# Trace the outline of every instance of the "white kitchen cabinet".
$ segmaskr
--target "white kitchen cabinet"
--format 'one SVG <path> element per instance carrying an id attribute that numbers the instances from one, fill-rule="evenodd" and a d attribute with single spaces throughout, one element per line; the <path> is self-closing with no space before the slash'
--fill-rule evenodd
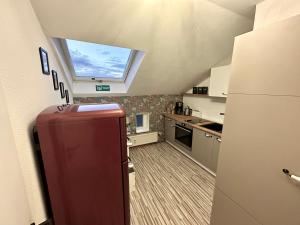
<path id="1" fill-rule="evenodd" d="M 213 142 L 213 136 L 201 130 L 197 129 L 193 129 L 193 137 L 192 154 L 193 158 L 206 167 L 209 168 L 211 160 L 211 153 Z"/>
<path id="2" fill-rule="evenodd" d="M 214 136 L 213 137 L 213 142 L 212 151 L 210 167 L 211 170 L 216 173 L 217 171 L 217 167 L 219 154 L 221 141 L 221 138 Z"/>
<path id="3" fill-rule="evenodd" d="M 226 65 L 228 66 L 216 67 L 211 69 L 210 81 L 209 92 L 209 96 L 214 97 L 227 97 L 229 83 L 230 77 L 230 65 Z"/>
<path id="4" fill-rule="evenodd" d="M 171 119 L 167 117 L 165 117 L 164 125 L 165 129 L 165 140 L 171 142 L 169 143 L 175 144 L 175 120 Z"/>
<path id="5" fill-rule="evenodd" d="M 226 107 L 226 115 L 218 166 L 218 174 L 215 187 L 263 225 L 300 225 L 300 189 L 299 182 L 294 181 L 288 176 L 283 173 L 283 169 L 287 169 L 296 176 L 300 176 L 300 143 L 299 139 L 300 91 L 299 86 L 300 78 L 299 74 L 300 68 L 299 64 L 300 52 L 299 44 L 300 34 L 300 16 L 296 16 L 290 19 L 274 24 L 242 36 L 236 39 L 232 67 L 232 73 Z M 224 214 L 220 209 L 230 207 L 230 203 L 220 198 L 214 202 L 212 217 L 213 225 L 227 225 L 223 222 Z M 226 212 L 228 218 L 240 216 L 241 212 Z M 230 223 L 230 225 L 247 224 L 239 221 Z"/>
<path id="6" fill-rule="evenodd" d="M 230 94 L 228 99 L 224 131 L 222 141 L 222 145 L 219 158 L 216 186 L 248 212 L 256 217 L 264 225 L 300 225 L 300 188 L 298 182 L 294 182 L 281 171 L 287 169 L 298 176 L 300 176 L 300 151 L 299 132 L 300 122 L 299 118 L 300 112 L 300 97 L 284 96 L 244 95 L 236 95 Z"/>
<path id="7" fill-rule="evenodd" d="M 259 223 L 238 205 L 216 188 L 214 194 L 214 200 L 215 204 L 213 206 L 212 215 L 210 223 L 212 225 L 260 225 Z M 214 215 L 219 215 L 217 216 Z"/>
<path id="8" fill-rule="evenodd" d="M 299 61 L 300 57 L 300 47 L 299 43 L 300 37 L 300 16 L 296 16 L 291 19 L 262 28 L 250 33 L 240 36 L 236 39 L 231 68 L 231 76 L 229 88 L 229 93 L 259 94 L 272 95 L 287 95 L 300 96 L 300 87 L 299 89 L 300 78 L 299 73 L 300 69 L 300 65 Z"/>
<path id="9" fill-rule="evenodd" d="M 216 174 L 217 168 L 218 157 L 220 145 L 221 139 L 215 136 L 198 129 L 193 129 L 193 137 L 192 156 L 193 158 L 207 168 Z"/>

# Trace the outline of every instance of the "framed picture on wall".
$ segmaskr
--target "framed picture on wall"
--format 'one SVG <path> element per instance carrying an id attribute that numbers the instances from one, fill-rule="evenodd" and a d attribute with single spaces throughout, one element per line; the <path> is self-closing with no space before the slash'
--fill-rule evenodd
<path id="1" fill-rule="evenodd" d="M 64 98 L 65 96 L 64 84 L 65 83 L 61 82 L 59 84 L 61 94 L 61 98 Z"/>
<path id="2" fill-rule="evenodd" d="M 66 103 L 69 104 L 70 102 L 69 98 L 69 94 L 68 90 L 65 90 Z"/>
<path id="3" fill-rule="evenodd" d="M 52 74 L 53 84 L 54 90 L 59 90 L 58 76 L 56 71 L 52 70 Z"/>
<path id="4" fill-rule="evenodd" d="M 42 69 L 43 74 L 50 75 L 50 70 L 49 63 L 48 54 L 46 50 L 45 50 L 41 47 L 40 46 L 39 51 L 40 57 Z"/>

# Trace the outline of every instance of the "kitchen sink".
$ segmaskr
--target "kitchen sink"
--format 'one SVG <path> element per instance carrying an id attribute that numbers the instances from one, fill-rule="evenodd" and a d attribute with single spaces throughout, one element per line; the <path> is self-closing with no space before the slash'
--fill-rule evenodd
<path id="1" fill-rule="evenodd" d="M 202 119 L 194 119 L 192 120 L 187 120 L 186 122 L 193 124 L 198 124 L 204 122 L 206 122 L 206 120 Z"/>
<path id="2" fill-rule="evenodd" d="M 214 131 L 219 132 L 221 133 L 223 129 L 223 125 L 218 123 L 210 123 L 212 124 L 200 125 L 203 127 Z"/>

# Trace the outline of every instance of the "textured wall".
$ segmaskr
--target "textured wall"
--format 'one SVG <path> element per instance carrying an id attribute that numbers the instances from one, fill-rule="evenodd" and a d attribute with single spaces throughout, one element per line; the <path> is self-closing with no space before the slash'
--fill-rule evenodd
<path id="1" fill-rule="evenodd" d="M 171 105 L 175 105 L 175 101 L 183 101 L 183 97 L 178 95 L 151 95 L 149 96 L 130 96 L 108 97 L 75 97 L 73 102 L 79 104 L 102 103 L 112 103 L 110 102 L 118 103 L 124 107 L 126 111 L 126 114 L 130 121 L 130 129 L 131 133 L 135 133 L 135 114 L 142 112 L 150 112 L 150 131 L 156 131 L 161 132 L 160 140 L 164 139 L 163 138 L 164 125 L 163 120 L 162 113 L 167 111 L 171 106 Z"/>

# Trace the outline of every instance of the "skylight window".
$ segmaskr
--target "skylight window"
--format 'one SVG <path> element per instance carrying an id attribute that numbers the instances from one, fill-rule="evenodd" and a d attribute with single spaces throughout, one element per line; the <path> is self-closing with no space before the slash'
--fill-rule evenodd
<path id="1" fill-rule="evenodd" d="M 74 40 L 66 39 L 66 44 L 69 55 L 70 64 L 71 64 L 75 79 L 79 78 L 86 79 L 106 80 L 110 80 L 125 81 L 127 75 L 132 61 L 133 59 L 134 51 L 130 49 L 86 42 Z"/>

